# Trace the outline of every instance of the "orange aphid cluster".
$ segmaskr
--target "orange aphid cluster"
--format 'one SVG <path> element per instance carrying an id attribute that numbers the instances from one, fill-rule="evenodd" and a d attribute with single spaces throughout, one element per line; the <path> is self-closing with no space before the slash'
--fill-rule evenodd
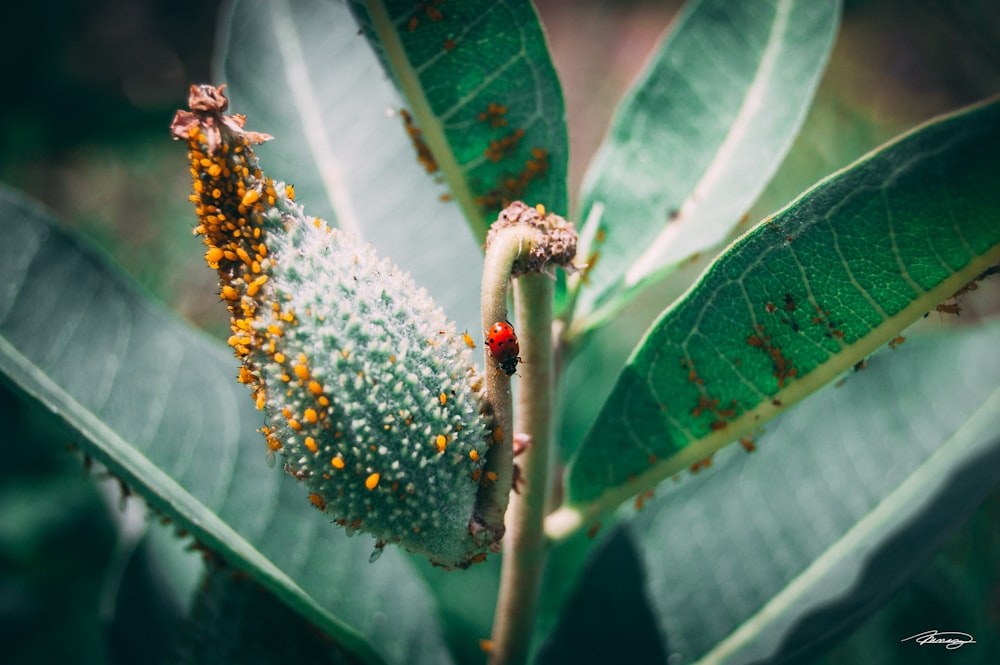
<path id="1" fill-rule="evenodd" d="M 456 335 L 440 309 L 408 277 L 355 238 L 305 215 L 291 188 L 262 174 L 251 146 L 270 137 L 245 131 L 243 117 L 222 115 L 228 104 L 220 88 L 192 87 L 191 111 L 179 111 L 172 126 L 173 135 L 188 144 L 198 225 L 195 230 L 206 245 L 205 260 L 220 276 L 220 295 L 232 316 L 229 343 L 243 363 L 238 379 L 251 387 L 257 407 L 265 411 L 268 423 L 263 429 L 270 460 L 280 451 L 286 471 L 309 487 L 308 501 L 351 531 L 365 529 L 383 545 L 389 541 L 425 554 L 440 565 L 467 566 L 489 542 L 493 532 L 478 537 L 468 529 L 475 497 L 486 451 L 477 373 L 471 362 L 469 335 Z M 439 331 L 427 346 L 428 330 Z"/>
<path id="2" fill-rule="evenodd" d="M 418 161 L 424 168 L 427 173 L 434 173 L 438 171 L 439 167 L 428 145 L 424 139 L 422 130 L 415 125 L 414 120 L 411 113 L 405 109 L 400 109 L 400 115 L 403 119 L 406 131 L 417 154 Z"/>
<path id="3" fill-rule="evenodd" d="M 276 302 L 266 303 L 262 289 L 269 279 L 274 266 L 269 248 L 265 207 L 273 208 L 279 195 L 274 180 L 263 175 L 253 154 L 251 145 L 270 139 L 269 135 L 244 131 L 244 116 L 223 116 L 229 104 L 219 88 L 192 85 L 189 103 L 192 111 L 178 111 L 172 126 L 174 137 L 188 142 L 194 193 L 190 196 L 200 220 L 194 231 L 206 245 L 205 261 L 220 275 L 220 295 L 231 315 L 231 333 L 228 343 L 245 363 L 238 380 L 251 386 L 257 407 L 263 409 L 265 402 L 264 386 L 258 372 L 246 361 L 253 349 L 263 349 L 277 364 L 288 364 L 287 381 L 294 376 L 302 383 L 310 376 L 304 357 L 290 363 L 278 349 L 278 342 L 285 333 L 285 326 L 296 324 L 295 313 Z M 270 455 L 283 446 L 268 428 L 264 428 Z M 261 325 L 262 307 L 270 307 L 274 314 L 266 326 Z M 321 406 L 330 404 L 317 383 L 315 393 Z M 294 430 L 299 422 L 294 415 L 288 413 L 288 423 Z M 295 194 L 289 185 L 284 193 L 289 199 Z M 297 416 L 308 420 L 308 412 Z"/>
<path id="4" fill-rule="evenodd" d="M 484 156 L 490 161 L 495 163 L 500 161 L 507 156 L 511 154 L 525 133 L 524 128 L 518 128 L 512 132 L 503 136 L 498 140 L 490 140 L 487 148 L 484 152 Z"/>
<path id="5" fill-rule="evenodd" d="M 194 231 L 206 244 L 205 262 L 220 275 L 220 295 L 231 315 L 229 344 L 244 364 L 237 379 L 250 387 L 257 409 L 265 409 L 266 389 L 261 373 L 250 357 L 255 350 L 262 351 L 270 361 L 284 368 L 280 378 L 284 384 L 296 384 L 312 397 L 313 404 L 296 413 L 287 408 L 280 410 L 288 427 L 297 432 L 306 424 L 314 424 L 327 417 L 330 400 L 321 384 L 312 377 L 308 359 L 301 352 L 294 358 L 287 358 L 280 343 L 288 328 L 297 324 L 295 311 L 269 299 L 265 287 L 274 269 L 274 258 L 268 246 L 268 218 L 264 211 L 274 208 L 279 195 L 275 181 L 263 175 L 253 154 L 252 145 L 270 139 L 269 135 L 245 131 L 243 116 L 222 116 L 228 105 L 220 87 L 192 86 L 189 103 L 192 111 L 178 111 L 172 126 L 173 135 L 188 142 L 194 193 L 190 196 L 200 220 Z M 260 428 L 265 437 L 269 459 L 283 447 L 274 426 Z M 303 445 L 314 452 L 319 451 L 315 438 L 306 435 Z M 283 193 L 287 199 L 294 199 L 294 189 L 288 184 Z M 295 467 L 286 465 L 292 475 L 299 477 Z M 270 310 L 265 320 L 265 308 Z"/>
<path id="6" fill-rule="evenodd" d="M 534 181 L 543 177 L 549 168 L 548 152 L 545 148 L 536 147 L 531 149 L 531 156 L 517 173 L 502 175 L 497 185 L 483 194 L 475 197 L 475 203 L 479 206 L 488 210 L 501 208 L 518 199 L 523 197 L 529 185 Z"/>
<path id="7" fill-rule="evenodd" d="M 410 17 L 407 23 L 407 29 L 411 32 L 415 31 L 418 27 L 420 23 L 419 17 L 421 13 L 434 22 L 441 22 L 444 18 L 444 14 L 436 7 L 444 2 L 444 0 L 423 0 L 417 4 L 416 13 Z"/>
<path id="8" fill-rule="evenodd" d="M 490 101 L 486 110 L 477 114 L 477 120 L 481 122 L 488 122 L 492 128 L 497 128 L 508 125 L 507 120 L 504 116 L 507 112 L 507 106 L 499 104 Z"/>
<path id="9" fill-rule="evenodd" d="M 753 348 L 763 349 L 770 357 L 773 363 L 773 375 L 777 380 L 778 387 L 783 388 L 788 380 L 795 378 L 798 374 L 798 369 L 793 366 L 790 358 L 785 357 L 781 349 L 771 342 L 772 338 L 763 334 L 764 326 L 759 324 L 755 329 L 757 333 L 749 335 L 746 339 L 747 345 Z"/>

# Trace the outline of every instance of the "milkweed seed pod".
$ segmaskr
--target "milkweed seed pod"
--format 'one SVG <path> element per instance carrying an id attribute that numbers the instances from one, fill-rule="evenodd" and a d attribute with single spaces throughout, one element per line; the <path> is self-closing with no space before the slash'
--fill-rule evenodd
<path id="1" fill-rule="evenodd" d="M 195 230 L 207 246 L 206 261 L 220 275 L 220 295 L 232 315 L 229 343 L 243 363 L 238 380 L 248 385 L 267 422 L 264 432 L 269 456 L 281 455 L 286 470 L 308 487 L 308 500 L 352 533 L 363 530 L 377 538 L 373 560 L 386 543 L 396 543 L 446 567 L 464 567 L 479 560 L 496 535 L 469 528 L 488 450 L 487 425 L 481 414 L 481 382 L 467 344 L 423 290 L 387 261 L 377 259 L 372 247 L 316 218 L 306 216 L 291 188 L 262 174 L 252 146 L 272 137 L 244 130 L 245 117 L 222 115 L 229 105 L 220 87 L 192 86 L 189 111 L 178 111 L 171 128 L 174 136 L 188 143 L 198 224 Z"/>

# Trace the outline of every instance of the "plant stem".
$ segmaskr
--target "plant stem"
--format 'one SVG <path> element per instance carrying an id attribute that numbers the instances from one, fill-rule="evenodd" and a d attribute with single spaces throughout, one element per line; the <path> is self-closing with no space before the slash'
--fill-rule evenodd
<path id="1" fill-rule="evenodd" d="M 508 665 L 526 662 L 534 627 L 539 588 L 546 552 L 543 527 L 549 484 L 549 457 L 551 444 L 553 375 L 552 314 L 553 280 L 545 275 L 531 274 L 520 277 L 515 283 L 515 309 L 524 361 L 519 370 L 520 380 L 515 431 L 528 445 L 517 461 L 521 481 L 518 491 L 511 496 L 508 512 L 501 580 L 489 662 L 493 665 Z"/>
<path id="2" fill-rule="evenodd" d="M 493 427 L 491 445 L 484 469 L 484 477 L 494 474 L 495 481 L 484 481 L 478 494 L 474 519 L 478 528 L 483 528 L 490 534 L 497 545 L 505 530 L 504 517 L 508 504 L 513 475 L 513 428 L 511 378 L 498 370 L 496 362 L 485 348 L 485 397 Z M 536 228 L 520 225 L 506 228 L 498 232 L 491 242 L 486 254 L 483 274 L 481 314 L 483 330 L 488 331 L 495 322 L 508 320 L 507 298 L 511 272 L 515 262 L 530 252 L 541 234 Z"/>
<path id="3" fill-rule="evenodd" d="M 477 499 L 477 519 L 492 518 L 491 503 L 502 512 L 508 505 L 501 578 L 489 659 L 490 665 L 519 665 L 527 661 L 534 629 L 540 582 L 546 553 L 543 520 L 548 501 L 550 448 L 552 444 L 553 394 L 554 383 L 553 302 L 554 281 L 550 273 L 558 266 L 572 271 L 578 237 L 572 224 L 558 215 L 547 213 L 542 205 L 530 207 L 517 200 L 502 211 L 487 236 L 487 251 L 484 269 L 482 314 L 484 329 L 506 318 L 507 285 L 511 276 L 519 276 L 515 284 L 516 323 L 520 332 L 520 352 L 518 406 L 516 427 L 511 426 L 510 376 L 501 378 L 496 359 L 486 358 L 486 401 L 503 436 L 495 436 L 485 468 L 496 470 L 495 483 L 488 483 L 485 491 L 493 493 L 482 506 Z M 523 455 L 516 466 L 521 476 L 515 476 L 513 442 L 516 438 Z M 512 478 L 517 480 L 511 497 Z"/>

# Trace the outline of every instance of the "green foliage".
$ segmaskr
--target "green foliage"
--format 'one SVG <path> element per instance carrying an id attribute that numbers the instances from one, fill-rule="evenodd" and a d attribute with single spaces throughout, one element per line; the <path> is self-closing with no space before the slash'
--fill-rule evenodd
<path id="1" fill-rule="evenodd" d="M 956 515 L 968 515 L 985 496 L 996 491 L 995 465 L 1000 455 L 995 433 L 1000 430 L 1000 357 L 993 353 L 1000 330 L 995 322 L 963 333 L 913 339 L 872 356 L 867 369 L 851 374 L 842 386 L 830 385 L 769 423 L 757 439 L 757 450 L 748 456 L 738 445 L 719 452 L 710 468 L 690 481 L 664 483 L 642 509 L 622 527 L 635 543 L 647 582 L 646 592 L 662 636 L 676 649 L 693 657 L 751 662 L 770 655 L 815 651 L 817 644 L 828 644 L 893 594 L 957 525 Z M 900 635 L 898 640 L 922 630 L 919 622 Z M 719 599 L 724 599 L 725 613 L 719 613 Z"/>
<path id="2" fill-rule="evenodd" d="M 566 163 L 568 150 L 561 93 L 534 10 L 528 2 L 459 2 L 434 13 L 431 2 L 416 8 L 410 3 L 351 3 L 376 51 L 364 47 L 346 3 L 322 0 L 264 3 L 253 0 L 234 0 L 222 22 L 226 34 L 220 44 L 218 66 L 226 81 L 232 105 L 281 142 L 259 149 L 266 170 L 295 185 L 299 200 L 308 202 L 311 213 L 362 236 L 425 287 L 461 329 L 478 329 L 478 279 L 455 280 L 453 275 L 479 275 L 482 271 L 481 243 L 500 206 L 489 193 L 511 178 L 516 182 L 529 161 L 538 161 L 531 149 L 545 149 L 546 170 L 531 178 L 520 195 L 558 211 L 566 210 Z M 392 84 L 399 80 L 405 95 Z"/>
<path id="3" fill-rule="evenodd" d="M 722 243 L 767 183 L 787 151 L 805 115 L 833 43 L 840 9 L 836 0 L 807 3 L 785 0 L 735 4 L 722 0 L 701 0 L 687 4 L 676 24 L 618 109 L 608 136 L 591 165 L 584 186 L 581 216 L 599 215 L 600 238 L 593 243 L 587 258 L 596 262 L 580 299 L 581 329 L 605 322 L 650 278 Z"/>
<path id="4" fill-rule="evenodd" d="M 557 211 L 567 209 L 566 178 L 567 140 L 561 91 L 534 8 L 527 0 L 462 2 L 439 8 L 437 3 L 351 0 L 350 4 L 362 29 L 411 108 L 412 122 L 407 121 L 407 132 L 416 144 L 422 166 L 439 168 L 479 241 L 483 240 L 493 219 L 508 200 L 525 199 Z"/>
<path id="5" fill-rule="evenodd" d="M 417 643 L 431 664 L 442 650 L 436 630 L 418 625 L 431 619 L 426 592 L 398 551 L 386 552 L 376 569 L 367 565 L 372 543 L 348 538 L 308 504 L 294 481 L 268 467 L 258 428 L 262 421 L 243 387 L 235 382 L 236 364 L 226 350 L 162 310 L 89 250 L 57 227 L 46 213 L 5 189 L 0 199 L 6 239 L 0 254 L 6 288 L 0 307 L 0 368 L 22 393 L 48 406 L 81 439 L 80 445 L 156 509 L 170 517 L 230 565 L 248 573 L 348 649 L 372 662 L 381 662 L 358 632 L 381 645 L 382 654 L 402 656 Z M 329 565 L 332 551 L 341 552 L 342 564 Z M 365 591 L 385 584 L 387 589 L 376 596 Z M 387 620 L 373 622 L 375 613 L 383 613 Z"/>
<path id="6" fill-rule="evenodd" d="M 318 665 L 353 665 L 366 662 L 340 649 L 336 641 L 313 625 L 303 621 L 301 616 L 277 600 L 253 580 L 240 573 L 224 569 L 211 569 L 206 574 L 206 578 L 198 591 L 192 612 L 178 651 L 180 663 L 241 663 L 278 664 L 293 662 L 314 663 Z M 219 635 L 225 635 L 226 639 L 219 639 Z"/>
<path id="7" fill-rule="evenodd" d="M 0 471 L 0 575 L 6 599 L 0 614 L 0 646 L 6 663 L 62 662 L 107 663 L 108 647 L 100 638 L 102 623 L 99 610 L 104 596 L 103 577 L 114 556 L 116 534 L 111 517 L 101 500 L 98 488 L 80 467 L 80 452 L 67 445 L 75 439 L 70 433 L 53 423 L 46 410 L 18 399 L 6 382 L 0 385 L 0 415 L 4 423 L 4 446 L 18 445 L 17 454 L 9 455 Z M 62 627 L 60 640 L 52 640 L 45 633 L 55 624 Z"/>
<path id="8" fill-rule="evenodd" d="M 746 3 L 691 1 L 620 106 L 608 138 L 591 167 L 578 210 L 595 220 L 583 237 L 596 264 L 564 285 L 561 351 L 568 395 L 559 418 L 594 420 L 590 433 L 564 441 L 566 503 L 548 518 L 554 542 L 534 645 L 537 663 L 579 662 L 638 650 L 648 661 L 801 662 L 878 654 L 882 662 L 915 662 L 895 641 L 928 628 L 969 630 L 988 649 L 997 625 L 987 617 L 996 544 L 984 536 L 979 514 L 928 568 L 922 567 L 997 485 L 1000 327 L 992 321 L 927 337 L 907 331 L 904 345 L 873 353 L 1000 259 L 997 232 L 1000 102 L 979 104 L 903 136 L 795 197 L 783 191 L 808 164 L 759 198 L 791 146 L 826 64 L 839 20 L 839 3 L 779 0 Z M 173 649 L 206 662 L 326 658 L 330 662 L 446 663 L 480 661 L 479 640 L 489 635 L 498 575 L 495 557 L 467 571 L 444 572 L 391 547 L 372 565 L 370 539 L 348 537 L 308 504 L 294 480 L 265 464 L 260 414 L 235 379 L 239 365 L 224 346 L 179 321 L 31 202 L 0 189 L 0 372 L 11 387 L 206 552 L 212 562 L 196 595 L 177 593 L 161 603 L 197 623 Z M 250 127 L 277 137 L 258 151 L 265 171 L 293 184 L 309 211 L 358 233 L 413 276 L 462 328 L 475 331 L 481 241 L 505 179 L 528 201 L 566 212 L 566 134 L 561 94 L 536 13 L 528 2 L 413 3 L 234 0 L 225 15 L 218 64 L 235 112 L 248 114 Z M 41 500 L 6 479 L 1 503 L 6 571 L 40 551 L 42 528 L 81 490 L 44 485 Z M 188 578 L 202 566 L 163 531 L 132 555 L 128 568 L 157 567 L 172 579 Z M 626 362 L 600 371 L 620 376 L 613 382 L 587 370 L 629 345 L 635 303 L 655 310 L 657 319 Z M 697 281 L 690 271 L 745 228 L 739 220 L 757 202 L 769 216 L 724 250 Z M 109 527 L 87 497 L 87 528 L 99 537 L 91 569 L 106 565 Z M 63 579 L 46 597 L 90 607 L 97 592 Z M 900 599 L 931 597 L 940 626 L 919 625 Z M 90 624 L 78 626 L 81 660 L 100 663 L 104 655 Z M 148 598 L 169 595 L 137 573 L 123 578 L 128 587 Z M 542 149 L 547 166 L 522 184 L 516 176 Z M 752 436 L 758 449 L 749 456 L 736 444 L 702 460 L 741 435 Z M 10 459 L 25 460 L 15 435 L 2 443 Z M 872 354 L 868 368 L 833 386 L 856 362 Z M 604 524 L 596 538 L 583 528 L 598 517 Z"/>
<path id="9" fill-rule="evenodd" d="M 691 465 L 735 438 L 747 436 L 767 420 L 847 370 L 1000 260 L 1000 228 L 994 223 L 1000 203 L 991 168 L 1000 152 L 1000 104 L 993 103 L 932 124 L 870 155 L 817 186 L 742 237 L 703 275 L 694 288 L 655 323 L 628 363 L 572 464 L 568 476 L 569 504 L 593 501 L 603 492 L 622 500 Z"/>

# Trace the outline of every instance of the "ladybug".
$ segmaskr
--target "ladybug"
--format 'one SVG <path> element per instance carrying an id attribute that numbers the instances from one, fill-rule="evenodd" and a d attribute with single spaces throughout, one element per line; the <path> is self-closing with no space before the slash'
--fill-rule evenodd
<path id="1" fill-rule="evenodd" d="M 515 332 L 510 323 L 505 321 L 495 323 L 488 332 L 486 338 L 486 343 L 491 355 L 496 359 L 500 368 L 509 376 L 513 375 L 516 371 L 518 363 L 522 362 L 519 356 L 519 343 Z"/>

